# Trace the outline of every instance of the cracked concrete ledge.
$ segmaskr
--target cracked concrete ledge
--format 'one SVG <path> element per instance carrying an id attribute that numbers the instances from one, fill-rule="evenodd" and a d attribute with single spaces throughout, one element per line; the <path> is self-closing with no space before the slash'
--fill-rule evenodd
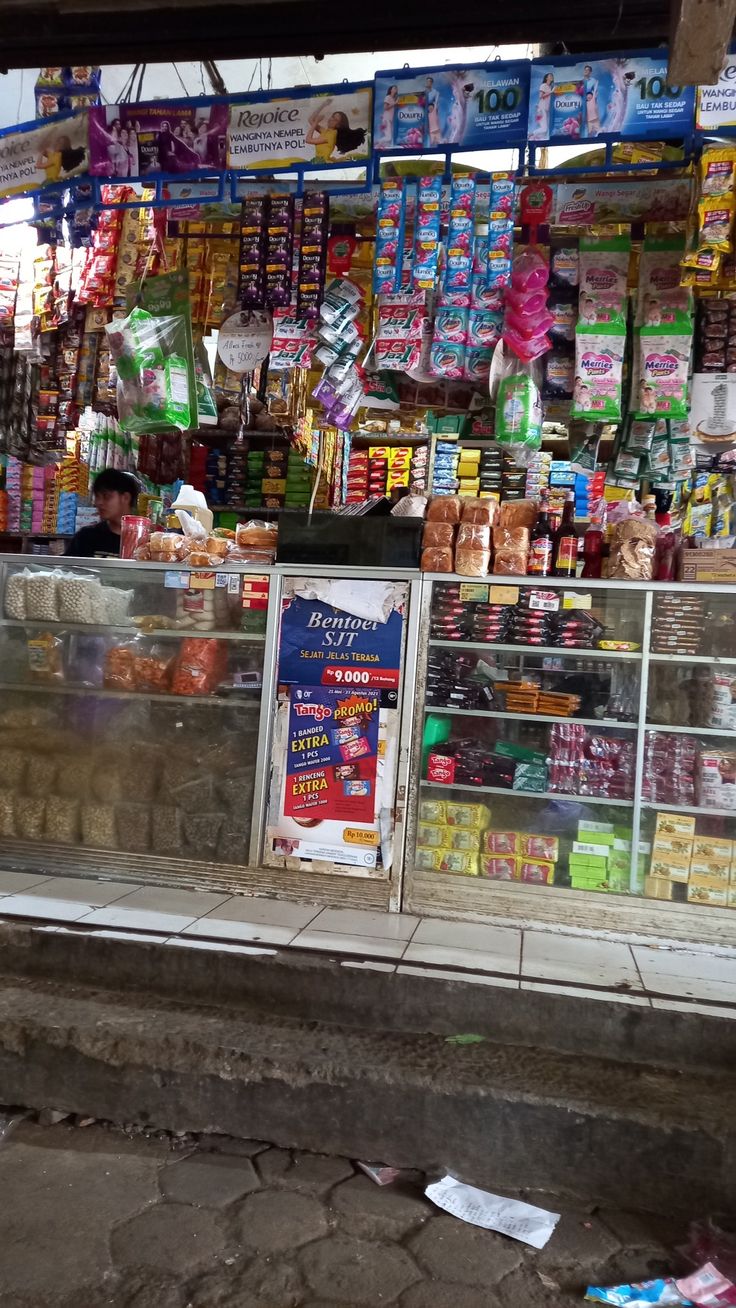
<path id="1" fill-rule="evenodd" d="M 79 932 L 43 933 L 21 924 L 0 924 L 0 974 L 51 981 L 73 977 L 82 985 L 120 992 L 130 990 L 175 999 L 185 993 L 190 1004 L 255 1012 L 389 1032 L 450 1034 L 469 1030 L 518 1048 L 545 1049 L 628 1064 L 731 1072 L 736 1064 L 736 1024 L 703 1014 L 668 1011 L 564 995 L 489 987 L 431 977 L 390 974 L 341 966 L 341 962 L 291 950 L 270 958 L 161 947 L 153 943 L 105 938 Z"/>
<path id="2" fill-rule="evenodd" d="M 538 1186 L 624 1206 L 635 1193 L 638 1206 L 658 1211 L 680 1200 L 691 1211 L 731 1208 L 736 1197 L 730 1080 L 726 1074 L 685 1072 L 676 1077 L 666 1070 L 487 1041 L 469 1046 L 448 1045 L 441 1034 L 370 1030 L 263 1014 L 252 1004 L 227 1007 L 187 1002 L 145 993 L 6 977 L 0 991 L 0 1101 L 54 1107 L 109 1120 L 144 1123 L 176 1131 L 211 1132 L 269 1140 L 284 1146 L 382 1160 L 428 1172 L 448 1170 L 480 1186 L 520 1188 L 532 1174 Z"/>

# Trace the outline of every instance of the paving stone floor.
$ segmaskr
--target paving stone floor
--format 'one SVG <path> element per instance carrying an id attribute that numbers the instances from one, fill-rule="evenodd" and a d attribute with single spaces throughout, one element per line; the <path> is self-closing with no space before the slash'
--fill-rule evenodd
<path id="1" fill-rule="evenodd" d="M 581 1304 L 587 1282 L 606 1283 L 658 1274 L 673 1267 L 671 1250 L 684 1233 L 681 1224 L 659 1218 L 595 1209 L 530 1192 L 520 1196 L 564 1214 L 553 1237 L 541 1252 L 438 1212 L 424 1197 L 419 1180 L 380 1188 L 348 1160 L 274 1148 L 265 1143 L 209 1137 L 175 1139 L 92 1123 L 63 1122 L 45 1126 L 27 1119 L 0 1144 L 1 1237 L 0 1242 L 0 1308 L 277 1308 L 551 1308 Z"/>

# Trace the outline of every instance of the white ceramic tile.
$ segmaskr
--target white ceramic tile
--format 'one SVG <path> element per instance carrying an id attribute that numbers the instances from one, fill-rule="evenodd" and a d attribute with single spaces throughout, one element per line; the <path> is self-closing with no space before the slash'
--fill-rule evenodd
<path id="1" fill-rule="evenodd" d="M 210 917 L 201 918 L 183 930 L 182 935 L 197 937 L 209 937 L 234 941 L 255 942 L 278 946 L 289 944 L 297 932 L 290 927 L 242 921 L 230 921 L 218 918 L 216 914 Z"/>
<path id="2" fill-rule="evenodd" d="M 684 997 L 705 1001 L 716 999 L 736 1005 L 736 984 L 698 978 L 676 977 L 661 973 L 642 971 L 642 976 L 646 990 L 663 996 Z M 2 904 L 0 900 L 0 912 L 2 912 Z"/>
<path id="3" fill-rule="evenodd" d="M 90 912 L 83 919 L 84 926 L 95 926 L 124 929 L 141 932 L 149 931 L 167 936 L 177 933 L 190 925 L 196 919 L 179 914 L 121 908 L 117 903 Z"/>
<path id="4" fill-rule="evenodd" d="M 478 984 L 503 988 L 519 989 L 519 983 L 517 979 L 496 977 L 472 972 L 459 972 L 448 969 L 439 969 L 414 965 L 408 965 L 401 963 L 396 970 L 398 974 L 414 976 L 425 978 L 436 978 L 445 980 L 460 981 L 472 984 Z"/>
<path id="5" fill-rule="evenodd" d="M 42 884 L 26 891 L 25 895 L 30 898 L 49 896 L 71 903 L 80 903 L 101 907 L 129 894 L 132 889 L 138 889 L 129 884 L 68 877 L 55 877 Z"/>
<path id="6" fill-rule="evenodd" d="M 521 989 L 570 997 L 600 999 L 609 1002 L 616 1002 L 649 1007 L 650 1001 L 646 996 L 639 994 L 631 994 L 622 991 L 602 990 L 592 990 L 581 987 L 576 987 L 546 983 L 530 982 L 522 980 Z"/>
<path id="7" fill-rule="evenodd" d="M 586 981 L 612 988 L 626 981 L 632 990 L 641 990 L 641 983 L 628 944 L 524 930 L 522 969 L 522 978 L 555 982 L 575 981 L 584 985 Z"/>
<path id="8" fill-rule="evenodd" d="M 363 935 L 318 931 L 310 929 L 299 934 L 292 942 L 293 948 L 316 949 L 328 952 L 366 954 L 397 959 L 401 957 L 405 947 L 405 941 Z"/>
<path id="9" fill-rule="evenodd" d="M 486 953 L 507 957 L 515 962 L 518 968 L 521 945 L 521 931 L 517 929 L 437 919 L 423 919 L 412 937 L 412 944 L 426 944 L 480 951 Z"/>
<path id="10" fill-rule="evenodd" d="M 407 914 L 349 909 L 334 909 L 328 908 L 322 910 L 311 923 L 312 930 L 401 941 L 408 941 L 419 923 L 419 918 Z"/>
<path id="11" fill-rule="evenodd" d="M 145 910 L 167 914 L 171 913 L 195 919 L 211 912 L 229 899 L 230 895 L 150 886 L 134 890 L 120 899 L 120 906 L 130 910 Z"/>
<path id="12" fill-rule="evenodd" d="M 168 945 L 192 949 L 197 949 L 220 953 L 226 952 L 244 955 L 259 956 L 275 956 L 276 950 L 263 947 L 240 945 L 223 942 L 214 942 L 176 936 L 165 940 Z"/>
<path id="13" fill-rule="evenodd" d="M 396 971 L 396 966 L 392 963 L 385 963 L 369 960 L 343 960 L 340 965 L 345 968 L 374 971 L 388 973 L 392 973 Z"/>
<path id="14" fill-rule="evenodd" d="M 448 946 L 417 943 L 412 941 L 407 948 L 402 961 L 406 964 L 410 962 L 443 965 L 449 968 L 467 968 L 472 971 L 491 972 L 505 974 L 518 982 L 518 956 L 493 953 L 485 953 L 477 949 L 452 948 Z"/>
<path id="15" fill-rule="evenodd" d="M 632 952 L 643 974 L 662 974 L 691 979 L 706 979 L 736 985 L 736 960 L 703 953 L 678 950 L 664 950 L 643 946 L 632 946 Z"/>
<path id="16" fill-rule="evenodd" d="M 18 872 L 7 870 L 0 870 L 0 895 L 22 894 L 31 887 L 47 883 L 49 879 L 47 874 Z"/>
<path id="17" fill-rule="evenodd" d="M 110 939 L 125 943 L 133 941 L 152 943 L 166 943 L 168 938 L 166 934 L 142 933 L 101 929 L 97 930 L 82 931 L 76 929 L 72 932 L 67 930 L 67 934 L 92 936 L 97 939 Z M 58 929 L 65 932 L 64 928 Z"/>
<path id="18" fill-rule="evenodd" d="M 651 1002 L 653 1008 L 663 1010 L 719 1017 L 732 1020 L 736 1019 L 736 1005 L 731 1008 L 724 1008 L 694 1003 L 690 1004 L 676 1001 L 653 998 Z"/>
<path id="19" fill-rule="evenodd" d="M 313 906 L 279 901 L 269 899 L 238 895 L 230 898 L 206 915 L 222 921 L 244 922 L 292 928 L 293 933 L 309 924 L 318 912 L 317 906 Z"/>
<path id="20" fill-rule="evenodd" d="M 32 897 L 27 894 L 19 894 L 0 899 L 0 917 L 6 916 L 32 917 L 57 921 L 75 921 L 89 913 L 91 905 L 58 900 L 48 897 Z"/>

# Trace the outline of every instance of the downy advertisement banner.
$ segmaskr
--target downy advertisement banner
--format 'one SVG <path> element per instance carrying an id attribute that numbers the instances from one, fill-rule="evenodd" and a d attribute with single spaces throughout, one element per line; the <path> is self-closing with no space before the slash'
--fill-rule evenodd
<path id="1" fill-rule="evenodd" d="M 229 105 L 229 135 L 227 167 L 238 170 L 285 168 L 296 165 L 323 167 L 367 161 L 371 155 L 372 84 L 341 84 L 333 88 L 312 89 L 306 92 L 270 92 L 244 96 Z"/>
<path id="2" fill-rule="evenodd" d="M 573 63 L 568 56 L 557 59 L 540 59 L 532 62 L 528 128 L 530 142 L 591 142 L 602 138 L 639 140 L 676 138 L 693 132 L 695 88 L 668 84 L 667 51 L 583 57 Z"/>
<path id="3" fill-rule="evenodd" d="M 191 173 L 199 171 L 216 172 L 226 167 L 228 103 L 209 99 L 174 100 L 96 107 L 89 110 L 90 171 L 93 175 L 111 178 L 143 178 L 157 174 Z"/>
<path id="4" fill-rule="evenodd" d="M 462 150 L 485 149 L 524 143 L 528 114 L 530 61 L 516 60 L 473 65 L 462 68 L 430 68 L 376 73 L 374 115 L 374 148 L 380 151 L 432 151 L 451 146 Z"/>
<path id="5" fill-rule="evenodd" d="M 86 116 L 82 114 L 57 115 L 53 121 L 25 124 L 0 132 L 0 198 L 34 191 L 60 184 L 87 171 L 89 160 Z"/>

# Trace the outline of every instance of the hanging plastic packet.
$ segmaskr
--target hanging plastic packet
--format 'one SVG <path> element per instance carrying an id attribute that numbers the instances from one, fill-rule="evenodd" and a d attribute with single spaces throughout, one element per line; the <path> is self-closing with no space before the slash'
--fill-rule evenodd
<path id="1" fill-rule="evenodd" d="M 643 326 L 639 332 L 639 383 L 638 394 L 632 397 L 632 409 L 639 414 L 683 419 L 688 416 L 688 384 L 692 339 L 691 329 L 687 318 L 678 332 L 672 328 L 661 326 Z"/>
<path id="2" fill-rule="evenodd" d="M 552 246 L 550 264 L 550 290 L 562 296 L 572 297 L 577 295 L 579 285 L 580 271 L 579 250 L 577 244 L 573 244 L 566 238 L 564 245 Z"/>
<path id="3" fill-rule="evenodd" d="M 539 389 L 529 372 L 519 371 L 510 374 L 501 380 L 496 399 L 496 424 L 495 439 L 501 444 L 519 444 L 538 449 L 541 444 L 542 420 L 542 407 Z"/>
<path id="4" fill-rule="evenodd" d="M 446 244 L 446 257 L 443 288 L 446 292 L 459 291 L 469 293 L 472 281 L 473 257 L 475 226 L 476 181 L 474 177 L 462 175 L 453 178 L 450 194 L 450 213 Z"/>
<path id="5" fill-rule="evenodd" d="M 399 291 L 401 287 L 406 206 L 406 189 L 403 179 L 391 178 L 383 181 L 379 196 L 376 221 L 376 236 L 374 253 L 373 284 L 374 294 Z"/>
<path id="6" fill-rule="evenodd" d="M 630 236 L 621 235 L 608 237 L 585 236 L 581 238 L 579 254 L 579 320 L 589 326 L 611 321 L 614 314 L 620 316 L 622 323 L 627 295 L 628 272 L 631 247 Z"/>
<path id="7" fill-rule="evenodd" d="M 586 325 L 580 322 L 576 330 L 575 355 L 575 373 L 571 417 L 578 418 L 596 419 L 600 421 L 619 420 L 621 416 L 623 365 L 626 335 L 624 326 L 612 323 L 606 328 Z"/>
<path id="8" fill-rule="evenodd" d="M 329 196 L 323 192 L 310 192 L 305 195 L 302 206 L 301 231 L 297 288 L 297 316 L 302 317 L 317 317 L 324 290 L 329 232 Z"/>
<path id="9" fill-rule="evenodd" d="M 117 398 L 120 426 L 128 432 L 158 432 L 174 428 L 186 431 L 192 424 L 189 369 L 186 359 L 186 322 L 180 317 L 157 317 L 135 307 L 127 319 L 114 321 L 105 327 L 111 352 L 118 373 Z"/>
<path id="10" fill-rule="evenodd" d="M 542 356 L 543 379 L 542 393 L 545 398 L 550 399 L 566 400 L 571 398 L 573 393 L 575 377 L 575 363 L 574 356 L 570 350 L 554 349 Z"/>
<path id="11" fill-rule="evenodd" d="M 438 273 L 441 230 L 441 214 L 442 184 L 440 178 L 429 176 L 419 178 L 414 229 L 414 250 L 412 278 L 414 287 L 424 290 L 433 290 L 436 285 Z"/>

